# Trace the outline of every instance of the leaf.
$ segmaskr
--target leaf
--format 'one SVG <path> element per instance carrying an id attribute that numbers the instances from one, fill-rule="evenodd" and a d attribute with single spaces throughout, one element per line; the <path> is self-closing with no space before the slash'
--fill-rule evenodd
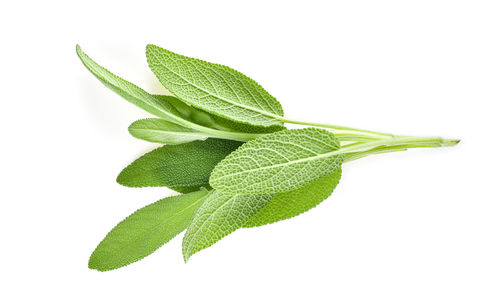
<path id="1" fill-rule="evenodd" d="M 210 185 L 220 191 L 233 194 L 257 194 L 286 192 L 300 187 L 324 176 L 334 173 L 341 166 L 343 155 L 337 152 L 340 148 L 339 142 L 331 132 L 324 130 L 312 128 L 286 130 L 264 135 L 245 144 L 229 155 L 214 168 L 210 178 Z"/>
<path id="2" fill-rule="evenodd" d="M 163 85 L 178 98 L 198 108 L 226 119 L 249 125 L 264 127 L 282 126 L 283 111 L 280 103 L 257 83 L 246 76 L 228 67 L 180 55 L 153 45 L 148 45 L 146 49 L 147 60 L 151 69 Z"/>
<path id="3" fill-rule="evenodd" d="M 251 218 L 241 227 L 251 227 L 260 226 L 291 218 L 310 210 L 329 197 L 339 182 L 341 175 L 341 168 L 338 168 L 334 173 L 318 179 L 298 189 L 288 192 L 275 194 L 269 203 L 261 209 Z"/>
<path id="4" fill-rule="evenodd" d="M 195 253 L 214 244 L 219 240 L 242 227 L 253 227 L 268 224 L 296 216 L 311 209 L 330 196 L 340 179 L 341 169 L 339 168 L 335 173 L 321 178 L 303 187 L 289 192 L 272 195 L 263 194 L 257 195 L 232 195 L 213 190 L 197 211 L 185 234 L 183 241 L 183 254 L 186 261 Z"/>
<path id="5" fill-rule="evenodd" d="M 160 96 L 154 96 L 133 84 L 115 75 L 95 62 L 83 52 L 78 44 L 76 50 L 77 54 L 86 68 L 93 74 L 106 86 L 121 96 L 128 101 L 152 114 L 164 119 L 175 122 L 182 125 L 187 122 L 181 118 L 182 116 L 170 103 Z"/>
<path id="6" fill-rule="evenodd" d="M 137 261 L 149 255 L 185 229 L 188 225 L 194 213 L 208 193 L 206 190 L 199 191 L 177 196 L 168 197 L 138 210 L 114 227 L 99 244 L 91 256 L 88 264 L 89 268 L 101 271 L 107 271 L 122 267 Z"/>
<path id="7" fill-rule="evenodd" d="M 186 128 L 162 119 L 142 119 L 136 121 L 130 125 L 128 129 L 131 135 L 137 138 L 151 142 L 172 145 L 185 143 L 197 140 L 204 140 L 209 137 L 203 133 Z"/>
<path id="8" fill-rule="evenodd" d="M 133 162 L 122 171 L 117 178 L 117 182 L 122 185 L 130 187 L 165 186 L 183 193 L 197 190 L 201 187 L 207 186 L 209 177 L 212 170 L 216 164 L 242 144 L 241 142 L 219 139 L 213 139 L 211 138 L 204 141 L 196 141 L 184 144 L 176 145 L 166 145 L 150 152 L 144 155 Z"/>
<path id="9" fill-rule="evenodd" d="M 209 247 L 225 236 L 238 229 L 245 223 L 258 211 L 268 203 L 271 198 L 271 195 L 233 195 L 221 193 L 216 190 L 212 190 L 203 203 L 196 212 L 193 219 L 189 225 L 183 239 L 183 244 L 182 242 L 184 260 L 187 261 L 192 255 L 201 250 Z"/>

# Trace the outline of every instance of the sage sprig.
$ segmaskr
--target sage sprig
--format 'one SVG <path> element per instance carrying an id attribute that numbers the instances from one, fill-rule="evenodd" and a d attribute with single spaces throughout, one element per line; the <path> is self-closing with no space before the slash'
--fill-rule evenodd
<path id="1" fill-rule="evenodd" d="M 181 249 L 186 262 L 196 252 L 208 247 L 238 229 L 264 225 L 294 217 L 311 209 L 330 196 L 340 180 L 342 164 L 371 155 L 420 148 L 450 146 L 457 144 L 460 140 L 437 137 L 400 136 L 336 125 L 299 121 L 286 118 L 280 103 L 255 81 L 229 67 L 177 54 L 153 45 L 148 45 L 145 50 L 149 66 L 163 86 L 174 95 L 153 95 L 109 71 L 95 62 L 77 46 L 77 54 L 85 67 L 105 85 L 130 102 L 157 117 L 137 120 L 128 127 L 130 134 L 136 138 L 163 145 L 133 162 L 118 175 L 117 182 L 127 187 L 166 187 L 184 194 L 166 198 L 136 211 L 112 229 L 91 255 L 88 268 L 106 271 L 125 266 L 149 255 L 176 235 L 186 229 Z M 285 122 L 308 126 L 300 129 L 286 129 Z"/>

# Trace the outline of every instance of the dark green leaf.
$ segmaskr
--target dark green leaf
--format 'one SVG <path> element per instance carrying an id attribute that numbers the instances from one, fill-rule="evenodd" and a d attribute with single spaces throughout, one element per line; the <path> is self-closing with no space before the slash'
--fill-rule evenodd
<path id="1" fill-rule="evenodd" d="M 146 154 L 139 158 L 124 169 L 117 178 L 117 182 L 127 187 L 165 186 L 180 192 L 185 192 L 199 190 L 199 188 L 207 186 L 210 174 L 215 165 L 230 153 L 239 147 L 243 143 L 235 141 L 209 138 L 203 141 L 196 141 L 184 144 L 176 145 L 166 145 Z"/>

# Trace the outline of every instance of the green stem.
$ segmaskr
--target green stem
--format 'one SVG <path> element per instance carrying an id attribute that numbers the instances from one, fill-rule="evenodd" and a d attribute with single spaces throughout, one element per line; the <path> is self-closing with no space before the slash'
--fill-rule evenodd
<path id="1" fill-rule="evenodd" d="M 435 146 L 428 144 L 408 144 L 408 145 L 386 146 L 378 147 L 370 150 L 345 154 L 344 161 L 344 163 L 354 161 L 367 156 L 377 154 L 388 153 L 392 152 L 405 151 L 410 148 L 422 148 L 435 147 Z"/>
<path id="2" fill-rule="evenodd" d="M 183 126 L 190 128 L 197 131 L 205 133 L 207 137 L 234 140 L 239 141 L 246 142 L 259 137 L 268 134 L 266 133 L 249 133 L 230 131 L 224 130 L 220 130 L 199 125 L 194 123 L 189 122 L 184 122 Z M 340 141 L 371 141 L 378 140 L 382 137 L 370 134 L 348 130 L 343 130 L 339 129 L 334 132 L 336 137 Z"/>
<path id="3" fill-rule="evenodd" d="M 459 140 L 449 139 L 444 139 L 440 137 L 423 137 L 401 136 L 395 136 L 391 134 L 362 130 L 346 127 L 330 125 L 303 122 L 283 119 L 283 121 L 298 124 L 323 127 L 333 129 L 335 134 L 339 141 L 356 141 L 354 143 L 344 146 L 339 150 L 325 155 L 344 154 L 351 153 L 350 161 L 372 154 L 398 150 L 402 150 L 413 147 L 429 147 L 452 146 L 459 142 Z M 205 133 L 207 137 L 235 140 L 245 142 L 257 138 L 267 133 L 248 133 L 218 130 L 199 125 L 182 119 L 183 125 L 197 131 Z"/>
<path id="4" fill-rule="evenodd" d="M 352 161 L 367 156 L 367 155 L 393 151 L 400 151 L 408 148 L 427 147 L 439 147 L 456 145 L 461 140 L 453 139 L 444 139 L 440 137 L 396 137 L 392 138 L 384 139 L 368 142 L 359 142 L 345 146 L 336 151 L 323 154 L 325 156 L 332 156 L 340 154 L 346 154 L 346 161 Z"/>
<path id="5" fill-rule="evenodd" d="M 344 152 L 353 152 L 362 151 L 374 148 L 380 146 L 390 146 L 403 145 L 407 146 L 412 145 L 418 145 L 422 146 L 426 145 L 431 147 L 452 146 L 458 143 L 460 140 L 452 139 L 444 139 L 440 137 L 401 137 L 397 136 L 397 137 L 386 139 L 377 140 L 377 141 L 363 143 L 351 146 L 345 149 L 344 148 Z"/>
<path id="6" fill-rule="evenodd" d="M 392 134 L 373 131 L 342 126 L 327 124 L 319 123 L 305 122 L 293 120 L 291 120 L 284 118 L 279 118 L 278 120 L 288 123 L 317 127 L 343 131 L 354 132 L 362 133 L 366 135 L 376 136 L 380 136 L 393 137 L 394 135 Z"/>

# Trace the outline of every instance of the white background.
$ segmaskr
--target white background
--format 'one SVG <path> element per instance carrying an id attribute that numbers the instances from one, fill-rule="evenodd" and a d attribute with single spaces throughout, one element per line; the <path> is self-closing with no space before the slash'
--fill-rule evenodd
<path id="1" fill-rule="evenodd" d="M 203 1 L 113 2 L 102 1 L 4 1 L 0 8 L 1 45 L 0 49 L 1 99 L 1 246 L 2 298 L 344 298 L 500 298 L 500 205 L 499 178 L 500 22 L 498 1 L 283 1 Z M 409 135 L 435 135 L 463 139 L 456 148 L 424 149 L 367 158 L 345 165 L 343 177 L 332 197 L 310 212 L 292 220 L 255 229 L 240 230 L 193 257 L 187 265 L 182 261 L 180 236 L 140 262 L 115 271 L 103 273 L 87 269 L 88 257 L 100 240 L 117 223 L 138 208 L 171 194 L 168 189 L 126 189 L 114 181 L 121 168 L 154 146 L 128 136 L 127 125 L 146 114 L 107 89 L 82 66 L 75 53 L 76 42 L 97 62 L 149 91 L 159 93 L 163 90 L 147 67 L 144 52 L 150 42 L 183 54 L 229 65 L 255 79 L 282 102 L 288 118 L 331 123 Z"/>

